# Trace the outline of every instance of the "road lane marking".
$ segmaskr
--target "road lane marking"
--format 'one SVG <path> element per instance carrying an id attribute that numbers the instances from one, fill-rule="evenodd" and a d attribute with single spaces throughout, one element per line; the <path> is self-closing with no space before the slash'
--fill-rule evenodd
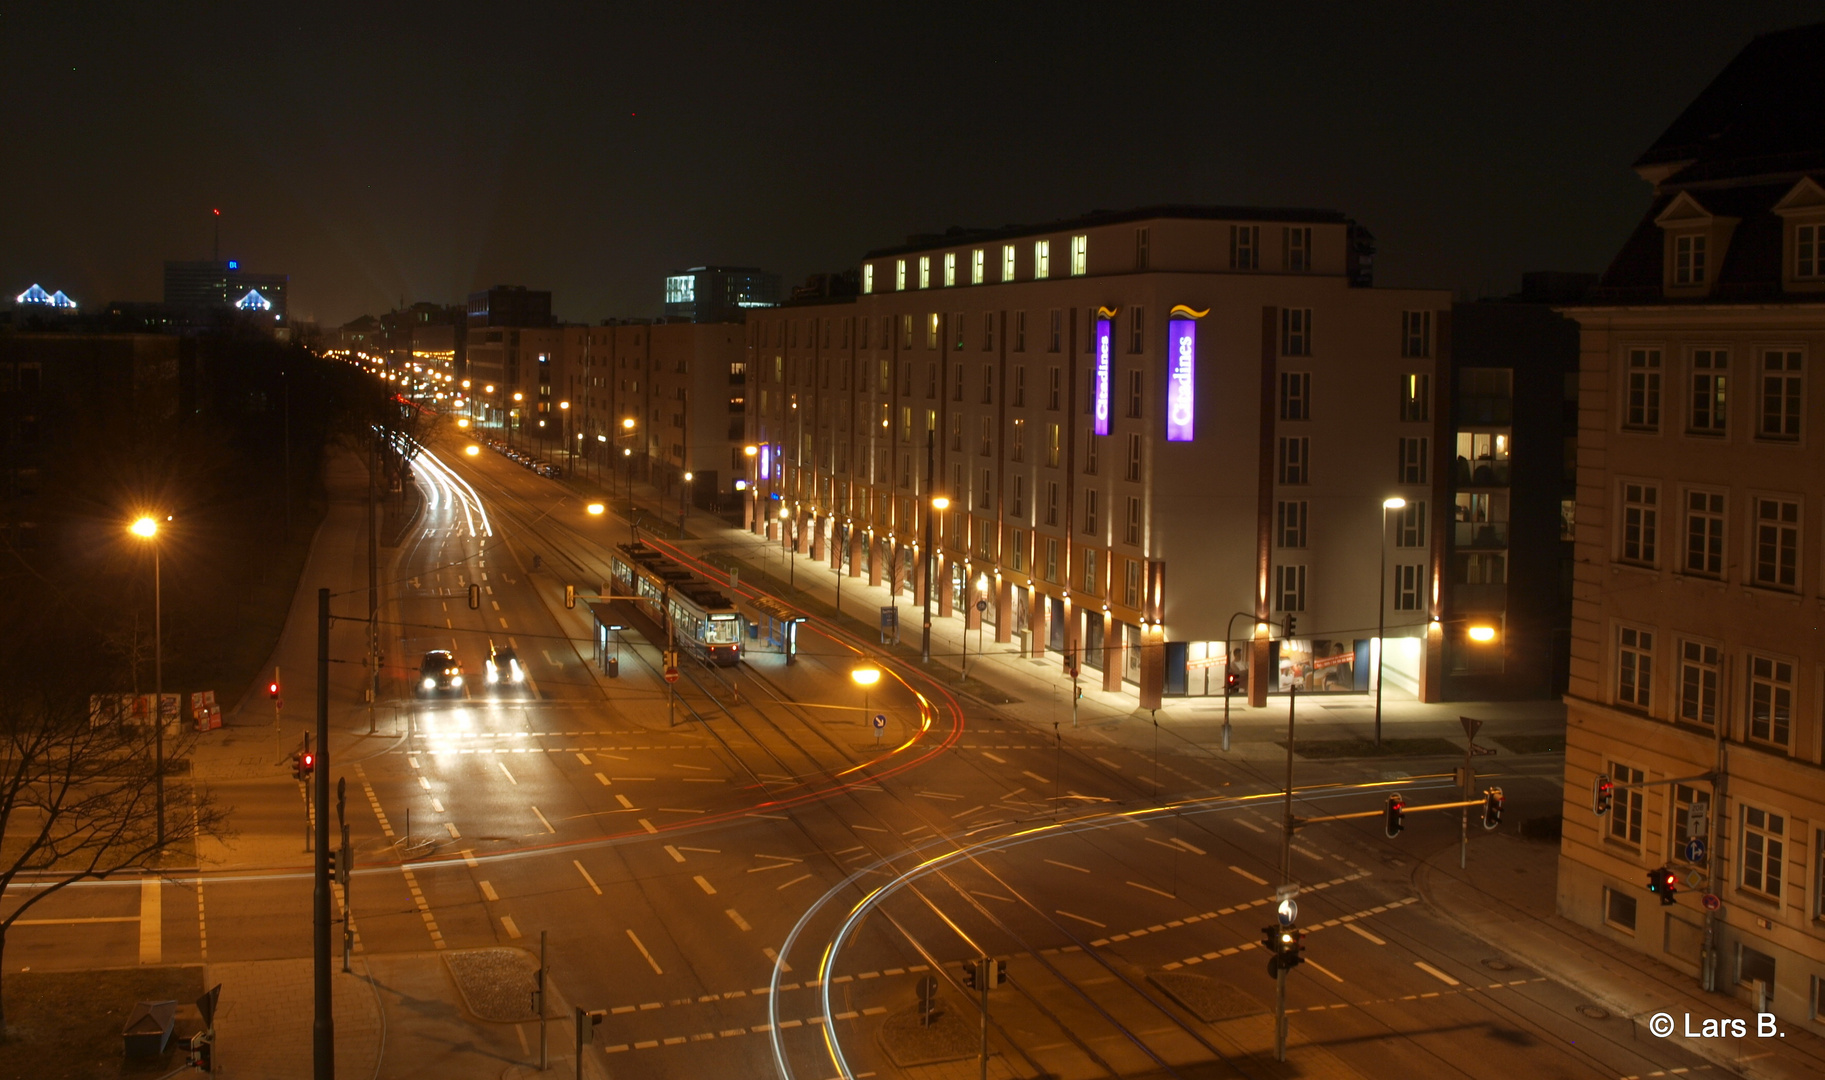
<path id="1" fill-rule="evenodd" d="M 1176 897 L 1172 894 L 1147 885 L 1132 881 L 1128 881 L 1125 883 L 1138 889 L 1150 892 L 1169 899 L 1176 899 Z"/>
<path id="2" fill-rule="evenodd" d="M 664 971 L 632 929 L 628 928 L 625 933 L 652 968 L 656 974 L 663 975 Z"/>
<path id="3" fill-rule="evenodd" d="M 793 970 L 790 964 L 780 959 L 775 949 L 767 947 L 762 949 L 769 962 L 777 965 L 782 972 L 790 973 Z"/>
<path id="4" fill-rule="evenodd" d="M 933 791 L 919 791 L 914 794 L 924 797 L 946 801 L 959 801 L 964 797 L 961 795 L 937 792 Z"/>
<path id="5" fill-rule="evenodd" d="M 954 820 L 965 817 L 986 809 L 986 805 L 979 805 L 962 812 L 950 815 Z"/>
<path id="6" fill-rule="evenodd" d="M 1004 902 L 1013 903 L 1013 898 L 978 890 L 970 890 L 971 894 L 980 897 Z"/>
<path id="7" fill-rule="evenodd" d="M 461 836 L 456 826 L 452 823 L 446 823 L 445 827 L 452 839 L 460 839 Z"/>
<path id="8" fill-rule="evenodd" d="M 813 876 L 808 873 L 784 883 L 776 887 L 776 891 L 782 891 L 787 888 L 798 883 L 808 880 Z"/>
<path id="9" fill-rule="evenodd" d="M 1100 928 L 1106 928 L 1106 924 L 1060 909 L 1055 909 L 1055 913 Z"/>
<path id="10" fill-rule="evenodd" d="M 471 869 L 479 866 L 479 862 L 475 857 L 472 849 L 464 849 L 461 854 L 465 862 Z"/>
<path id="11" fill-rule="evenodd" d="M 529 807 L 545 827 L 548 833 L 555 834 L 555 830 L 544 816 L 535 805 Z"/>
<path id="12" fill-rule="evenodd" d="M 1323 860 L 1325 856 L 1302 846 L 1294 844 L 1295 845 L 1289 845 L 1291 850 L 1299 853 L 1309 858 L 1317 860 Z"/>
<path id="13" fill-rule="evenodd" d="M 695 814 L 702 814 L 708 811 L 704 809 L 682 808 L 671 808 L 660 807 L 655 808 L 660 812 Z"/>
<path id="14" fill-rule="evenodd" d="M 722 850 L 687 846 L 680 845 L 678 850 L 685 851 L 708 854 L 720 854 Z"/>
<path id="15" fill-rule="evenodd" d="M 1048 858 L 1043 861 L 1052 865 L 1073 870 L 1082 873 L 1087 873 L 1091 872 L 1086 868 Z"/>
<path id="16" fill-rule="evenodd" d="M 1461 985 L 1460 981 L 1432 966 L 1422 961 L 1415 961 L 1413 965 L 1451 986 L 1455 987 Z"/>
<path id="17" fill-rule="evenodd" d="M 434 797 L 432 800 L 432 807 L 435 813 L 443 813 L 445 810 L 440 799 Z"/>
<path id="18" fill-rule="evenodd" d="M 694 875 L 693 879 L 700 888 L 708 895 L 715 895 L 717 891 L 711 883 L 702 875 Z"/>
<path id="19" fill-rule="evenodd" d="M 639 824 L 650 834 L 656 834 L 658 830 L 653 826 L 649 820 L 643 818 L 637 819 Z"/>
<path id="20" fill-rule="evenodd" d="M 498 600 L 491 601 L 493 610 L 498 611 L 502 610 L 498 601 Z"/>
<path id="21" fill-rule="evenodd" d="M 1239 817 L 1231 819 L 1258 834 L 1265 833 L 1265 829 Z"/>
<path id="22" fill-rule="evenodd" d="M 601 888 L 579 860 L 573 860 L 573 864 L 579 871 L 596 895 L 602 895 L 603 891 Z"/>
<path id="23" fill-rule="evenodd" d="M 517 787 L 517 780 L 509 770 L 505 763 L 501 761 L 497 761 L 497 765 L 509 781 Z"/>
<path id="24" fill-rule="evenodd" d="M 594 774 L 603 786 L 610 786 L 610 780 L 603 774 L 599 772 Z"/>
<path id="25" fill-rule="evenodd" d="M 408 754 L 407 756 L 410 766 L 414 769 L 421 768 L 416 754 Z"/>
<path id="26" fill-rule="evenodd" d="M 75 917 L 68 918 L 20 919 L 11 924 L 17 926 L 43 926 L 112 923 L 137 923 L 142 921 L 143 915 L 123 916 Z"/>
<path id="27" fill-rule="evenodd" d="M 500 626 L 503 630 L 508 628 L 507 620 L 504 617 L 499 619 Z"/>
<path id="28" fill-rule="evenodd" d="M 710 767 L 685 764 L 681 763 L 674 763 L 674 767 L 680 769 L 703 771 L 711 771 Z"/>
<path id="29" fill-rule="evenodd" d="M 676 863 L 682 863 L 686 861 L 685 857 L 672 845 L 664 845 L 664 849 L 673 859 Z"/>
<path id="30" fill-rule="evenodd" d="M 139 937 L 139 962 L 143 965 L 156 965 L 162 963 L 162 882 L 156 874 L 141 878 L 140 911 L 138 918 L 140 924 Z"/>
<path id="31" fill-rule="evenodd" d="M 1386 941 L 1358 926 L 1352 921 L 1344 924 L 1346 928 L 1374 944 L 1380 946 L 1386 946 Z"/>
<path id="32" fill-rule="evenodd" d="M 1007 764 L 1006 760 L 992 753 L 983 750 L 982 755 L 990 760 L 995 762 L 998 764 Z"/>
<path id="33" fill-rule="evenodd" d="M 615 798 L 624 809 L 630 810 L 635 809 L 631 801 L 624 795 L 620 794 L 616 794 Z"/>
<path id="34" fill-rule="evenodd" d="M 1023 770 L 1023 774 L 1043 784 L 1049 784 L 1052 782 L 1050 779 L 1028 770 Z"/>
<path id="35" fill-rule="evenodd" d="M 511 939 L 519 939 L 522 935 L 511 916 L 501 916 L 501 921 L 508 934 Z"/>
<path id="36" fill-rule="evenodd" d="M 402 864 L 400 868 L 416 907 L 436 949 L 441 950 L 447 947 L 430 908 L 416 880 L 416 876 L 410 867 Z"/>
<path id="37" fill-rule="evenodd" d="M 429 791 L 431 786 L 428 778 L 421 775 L 418 779 L 423 789 Z"/>
<path id="38" fill-rule="evenodd" d="M 1232 865 L 1228 868 L 1235 873 L 1256 884 L 1261 885 L 1268 885 L 1266 880 L 1235 865 Z"/>
<path id="39" fill-rule="evenodd" d="M 592 764 L 590 759 L 585 753 L 578 752 L 576 755 L 580 762 L 586 766 Z"/>
<path id="40" fill-rule="evenodd" d="M 493 902 L 498 901 L 499 897 L 489 881 L 479 881 L 478 886 L 486 900 Z"/>
<path id="41" fill-rule="evenodd" d="M 1175 845 L 1192 853 L 1202 856 L 1208 854 L 1204 850 L 1182 839 L 1174 837 L 1171 842 Z"/>
<path id="42" fill-rule="evenodd" d="M 724 911 L 728 915 L 740 931 L 746 932 L 751 929 L 750 925 L 743 918 L 736 909 L 731 908 Z"/>

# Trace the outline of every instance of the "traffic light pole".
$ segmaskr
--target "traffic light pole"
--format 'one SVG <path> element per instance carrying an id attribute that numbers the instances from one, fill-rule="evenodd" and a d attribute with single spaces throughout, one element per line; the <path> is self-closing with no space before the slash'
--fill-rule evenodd
<path id="1" fill-rule="evenodd" d="M 1288 1036 L 1288 1020 L 1286 1002 L 1288 971 L 1286 967 L 1281 966 L 1276 974 L 1275 1039 L 1275 1061 L 1285 1062 Z"/>
<path id="2" fill-rule="evenodd" d="M 313 952 L 314 980 L 313 1080 L 333 1080 L 335 1070 L 331 980 L 331 901 L 328 869 L 329 825 L 325 812 L 329 798 L 329 758 L 327 754 L 329 713 L 329 668 L 330 590 L 320 587 L 318 594 L 316 709 L 317 759 L 313 775 L 315 799 L 314 831 Z"/>
<path id="3" fill-rule="evenodd" d="M 993 959 L 985 958 L 978 961 L 978 984 L 981 1000 L 981 1023 L 980 1080 L 987 1080 L 989 1051 L 989 986 L 997 963 Z"/>

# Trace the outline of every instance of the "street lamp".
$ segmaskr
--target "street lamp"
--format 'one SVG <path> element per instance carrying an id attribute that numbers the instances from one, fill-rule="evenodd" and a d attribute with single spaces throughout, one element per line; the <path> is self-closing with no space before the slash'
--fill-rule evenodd
<path id="1" fill-rule="evenodd" d="M 764 528 L 758 514 L 758 447 L 753 444 L 749 444 L 744 447 L 744 454 L 749 460 L 750 480 L 749 478 L 750 511 L 749 520 L 751 527 Z"/>
<path id="2" fill-rule="evenodd" d="M 931 597 L 933 585 L 933 511 L 941 512 L 949 506 L 949 499 L 943 496 L 935 496 L 930 499 L 931 510 L 925 515 L 924 532 L 925 546 L 923 570 L 924 576 L 922 619 L 922 662 L 929 663 L 931 636 Z"/>
<path id="3" fill-rule="evenodd" d="M 511 412 L 511 419 L 517 422 L 509 426 L 509 442 L 512 446 L 514 430 L 523 426 L 523 419 L 520 415 L 520 411 L 517 407 L 523 400 L 523 392 L 514 392 L 511 397 L 516 406 Z"/>
<path id="4" fill-rule="evenodd" d="M 683 483 L 681 487 L 680 520 L 681 532 L 688 513 L 689 497 L 689 489 L 694 479 L 694 472 L 686 470 L 683 475 Z"/>
<path id="5" fill-rule="evenodd" d="M 1380 559 L 1380 570 L 1378 588 L 1378 596 L 1374 716 L 1374 740 L 1377 747 L 1381 746 L 1382 724 L 1382 678 L 1385 656 L 1385 604 L 1388 512 L 1406 507 L 1406 500 L 1398 496 L 1386 498 L 1382 504 Z"/>
<path id="6" fill-rule="evenodd" d="M 571 450 L 569 443 L 570 423 L 570 411 L 571 403 L 567 400 L 563 400 L 558 403 L 562 418 L 562 436 L 565 441 L 567 452 Z M 567 471 L 574 471 L 574 455 L 570 461 Z"/>
<path id="7" fill-rule="evenodd" d="M 869 691 L 880 680 L 882 673 L 880 669 L 872 666 L 854 668 L 851 673 L 852 680 L 857 684 L 862 687 L 864 695 L 864 723 L 869 724 L 871 720 L 869 705 Z"/>
<path id="8" fill-rule="evenodd" d="M 795 592 L 795 562 L 787 551 L 787 531 L 793 514 L 790 507 L 782 506 L 780 510 L 782 558 L 789 566 L 789 591 Z"/>
<path id="9" fill-rule="evenodd" d="M 162 574 L 160 548 L 157 538 L 160 523 L 152 516 L 142 516 L 132 523 L 130 530 L 132 534 L 151 543 L 154 557 L 155 637 L 155 699 L 152 719 L 155 736 L 155 788 L 156 840 L 161 849 L 166 839 L 164 808 L 164 760 L 163 747 L 164 725 L 162 713 Z"/>

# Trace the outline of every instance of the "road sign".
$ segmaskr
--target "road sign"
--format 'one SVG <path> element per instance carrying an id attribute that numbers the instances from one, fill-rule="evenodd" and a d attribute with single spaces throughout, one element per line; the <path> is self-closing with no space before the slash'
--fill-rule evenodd
<path id="1" fill-rule="evenodd" d="M 897 628 L 897 606 L 881 606 L 879 610 L 880 626 L 883 631 L 888 631 Z"/>
<path id="2" fill-rule="evenodd" d="M 1717 911 L 1721 906 L 1721 898 L 1714 894 L 1705 894 L 1702 899 L 1702 903 L 1707 911 Z"/>
<path id="3" fill-rule="evenodd" d="M 1277 915 L 1282 926 L 1292 926 L 1297 922 L 1298 906 L 1295 900 L 1290 896 L 1281 900 L 1277 908 Z"/>
<path id="4" fill-rule="evenodd" d="M 679 678 L 679 672 L 676 666 L 669 666 L 664 669 L 663 676 L 668 683 L 676 683 Z"/>
<path id="5" fill-rule="evenodd" d="M 1467 738 L 1473 740 L 1483 724 L 1482 720 L 1468 716 L 1460 715 L 1460 722 L 1465 732 Z"/>
<path id="6" fill-rule="evenodd" d="M 988 606 L 988 601 L 985 599 L 979 599 L 975 605 L 978 612 L 985 612 Z"/>
<path id="7" fill-rule="evenodd" d="M 884 730 L 887 720 L 886 715 L 878 713 L 874 715 L 872 722 L 874 728 L 878 731 Z"/>
<path id="8" fill-rule="evenodd" d="M 929 1024 L 936 1010 L 938 998 L 938 983 L 934 976 L 927 975 L 921 979 L 917 985 L 916 990 L 920 1009 L 922 1024 Z"/>
<path id="9" fill-rule="evenodd" d="M 212 1028 L 214 1015 L 220 998 L 222 986 L 218 983 L 195 1002 L 204 1024 L 205 1028 Z"/>
<path id="10" fill-rule="evenodd" d="M 1685 846 L 1684 855 L 1687 861 L 1697 864 L 1704 863 L 1706 855 L 1706 844 L 1703 838 L 1694 837 L 1688 840 Z"/>

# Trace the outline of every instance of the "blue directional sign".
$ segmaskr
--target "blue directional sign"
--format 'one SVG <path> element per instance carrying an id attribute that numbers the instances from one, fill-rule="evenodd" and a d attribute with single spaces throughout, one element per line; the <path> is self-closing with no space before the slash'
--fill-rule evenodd
<path id="1" fill-rule="evenodd" d="M 873 718 L 873 726 L 877 731 L 884 730 L 887 720 L 886 715 L 876 713 Z"/>
<path id="2" fill-rule="evenodd" d="M 1692 838 L 1687 841 L 1684 851 L 1685 858 L 1696 865 L 1705 861 L 1707 851 L 1705 841 L 1701 838 Z"/>

